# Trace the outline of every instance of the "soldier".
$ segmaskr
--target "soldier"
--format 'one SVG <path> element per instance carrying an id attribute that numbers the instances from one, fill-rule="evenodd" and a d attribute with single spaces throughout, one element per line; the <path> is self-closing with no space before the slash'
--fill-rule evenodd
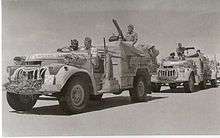
<path id="1" fill-rule="evenodd" d="M 92 39 L 89 37 L 85 37 L 84 44 L 84 48 L 83 48 L 80 50 L 87 51 L 88 55 L 93 58 L 91 59 L 93 60 L 91 60 L 93 65 L 95 66 L 95 69 L 98 65 L 99 67 L 99 61 L 98 63 L 99 58 L 98 53 L 98 49 L 93 46 L 92 45 Z"/>
<path id="2" fill-rule="evenodd" d="M 173 52 L 171 53 L 170 54 L 169 59 L 172 59 L 170 60 L 174 59 L 175 55 L 175 53 Z"/>
<path id="3" fill-rule="evenodd" d="M 149 50 L 149 54 L 152 58 L 152 60 L 156 65 L 157 63 L 157 57 L 159 54 L 159 50 L 156 49 L 154 45 L 152 46 L 147 50 Z"/>
<path id="4" fill-rule="evenodd" d="M 134 32 L 134 27 L 131 23 L 130 26 L 129 24 L 127 28 L 128 30 L 128 31 L 125 37 L 125 40 L 128 41 L 132 42 L 132 46 L 134 46 L 134 45 L 137 41 L 138 40 L 138 36 L 136 32 Z"/>
<path id="5" fill-rule="evenodd" d="M 78 49 L 78 40 L 74 39 L 72 40 L 71 41 L 71 45 L 69 47 L 65 47 L 57 49 L 57 52 L 65 52 L 64 48 L 65 49 L 66 49 L 70 52 L 71 51 L 77 51 Z"/>
<path id="6" fill-rule="evenodd" d="M 157 57 L 159 55 L 159 51 L 156 49 L 154 45 L 149 48 L 149 53 L 151 56 L 152 57 Z"/>
<path id="7" fill-rule="evenodd" d="M 89 37 L 85 37 L 84 44 L 85 48 L 84 46 L 85 50 L 88 50 L 92 48 L 92 39 Z"/>
<path id="8" fill-rule="evenodd" d="M 180 59 L 184 59 L 184 53 L 185 49 L 186 48 L 182 47 L 182 43 L 178 43 L 178 48 L 176 50 L 177 54 L 179 58 Z"/>
<path id="9" fill-rule="evenodd" d="M 88 53 L 91 53 L 92 57 L 96 57 L 98 53 L 97 50 L 98 49 L 93 46 L 92 45 L 92 39 L 89 37 L 85 37 L 84 44 L 84 48 L 80 49 L 82 50 L 86 50 L 90 52 Z"/>
<path id="10" fill-rule="evenodd" d="M 72 39 L 74 40 L 71 40 L 71 45 L 69 47 L 74 51 L 78 50 L 79 48 L 78 47 L 79 45 L 77 40 L 76 39 Z"/>

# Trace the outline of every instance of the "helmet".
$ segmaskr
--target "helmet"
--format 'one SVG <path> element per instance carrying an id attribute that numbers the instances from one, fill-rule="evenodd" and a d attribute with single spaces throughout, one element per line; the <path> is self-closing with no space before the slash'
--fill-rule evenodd
<path id="1" fill-rule="evenodd" d="M 182 43 L 178 43 L 177 45 L 181 47 L 182 45 Z"/>
<path id="2" fill-rule="evenodd" d="M 74 39 L 72 40 L 71 41 L 71 45 L 78 45 L 78 40 Z"/>
<path id="3" fill-rule="evenodd" d="M 171 55 L 169 56 L 175 56 L 175 53 L 173 52 L 169 54 Z"/>
<path id="4" fill-rule="evenodd" d="M 91 44 L 92 40 L 90 37 L 85 37 L 85 41 L 84 39 L 85 42 L 90 42 Z"/>
<path id="5" fill-rule="evenodd" d="M 128 24 L 128 28 L 130 28 L 134 29 L 134 27 L 131 23 L 129 26 Z"/>

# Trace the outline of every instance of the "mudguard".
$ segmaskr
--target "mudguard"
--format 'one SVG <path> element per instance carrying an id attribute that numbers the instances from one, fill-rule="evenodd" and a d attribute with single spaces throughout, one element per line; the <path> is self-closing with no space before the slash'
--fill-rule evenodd
<path id="1" fill-rule="evenodd" d="M 86 70 L 82 68 L 79 68 L 74 66 L 64 65 L 58 72 L 55 76 L 56 80 L 56 84 L 60 85 L 62 89 L 66 83 L 69 79 L 70 77 L 78 73 L 82 73 L 89 76 L 87 77 L 90 78 L 93 88 L 93 89 L 92 93 L 95 94 L 97 94 L 97 92 L 95 80 L 93 76 L 93 74 L 92 74 Z"/>

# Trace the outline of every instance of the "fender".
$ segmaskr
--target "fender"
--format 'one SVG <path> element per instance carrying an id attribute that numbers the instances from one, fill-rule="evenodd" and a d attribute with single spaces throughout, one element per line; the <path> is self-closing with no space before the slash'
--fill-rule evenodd
<path id="1" fill-rule="evenodd" d="M 75 66 L 64 65 L 58 72 L 55 76 L 56 78 L 56 84 L 59 84 L 61 86 L 61 90 L 63 88 L 66 83 L 69 79 L 69 78 L 78 73 L 82 73 L 89 76 L 87 77 L 90 78 L 93 88 L 92 94 L 97 94 L 96 82 L 95 81 L 93 74 L 92 74 L 86 70 L 82 68 L 74 67 Z"/>
<path id="2" fill-rule="evenodd" d="M 217 79 L 217 70 L 212 70 L 211 73 L 211 79 Z"/>
<path id="3" fill-rule="evenodd" d="M 195 78 L 195 74 L 193 70 L 191 68 L 187 69 L 186 73 L 187 71 L 186 76 L 187 80 L 189 80 L 191 74 L 193 74 L 194 76 L 194 80 Z"/>
<path id="4" fill-rule="evenodd" d="M 189 81 L 189 79 L 191 74 L 193 73 L 195 76 L 195 74 L 192 69 L 189 69 L 185 72 L 187 72 L 186 75 L 186 79 L 187 77 Z"/>
<path id="5" fill-rule="evenodd" d="M 195 73 L 193 71 L 191 68 L 184 68 L 184 72 L 181 72 L 182 69 L 178 68 L 177 71 L 178 71 L 178 75 L 177 80 L 186 81 L 188 81 L 191 73 Z M 195 75 L 196 74 L 194 74 L 194 75 Z"/>

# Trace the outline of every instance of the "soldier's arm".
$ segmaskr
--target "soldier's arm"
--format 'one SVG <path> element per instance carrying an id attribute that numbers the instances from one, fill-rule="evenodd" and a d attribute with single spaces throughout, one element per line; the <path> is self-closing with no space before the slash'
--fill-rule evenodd
<path id="1" fill-rule="evenodd" d="M 138 34 L 136 32 L 134 35 L 134 40 L 133 45 L 137 43 L 136 42 L 138 41 Z"/>
<path id="2" fill-rule="evenodd" d="M 64 47 L 62 48 L 57 49 L 57 52 L 68 52 L 64 50 L 72 51 L 73 50 L 69 47 Z"/>

